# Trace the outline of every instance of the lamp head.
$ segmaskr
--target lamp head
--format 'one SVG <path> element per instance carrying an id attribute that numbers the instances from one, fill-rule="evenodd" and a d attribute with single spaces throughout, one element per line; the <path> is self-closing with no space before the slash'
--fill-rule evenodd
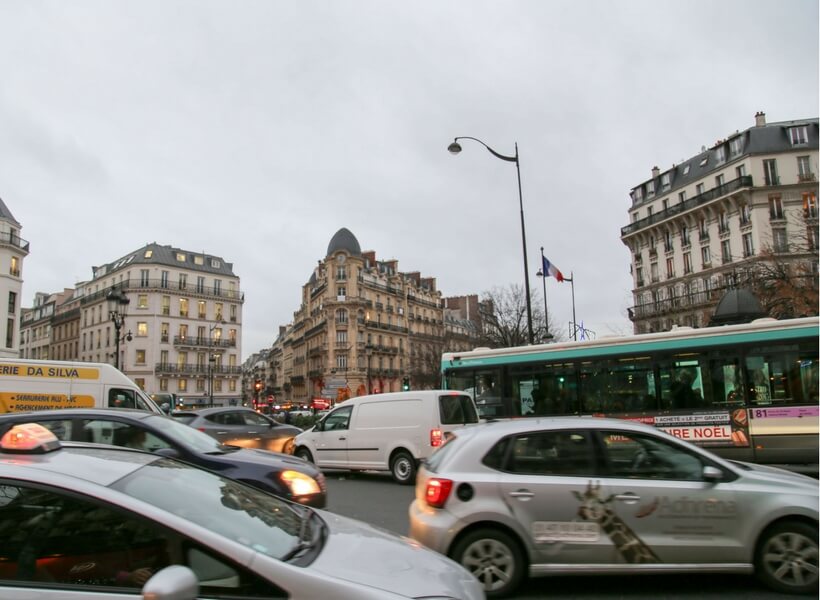
<path id="1" fill-rule="evenodd" d="M 542 270 L 539 269 L 537 273 L 536 274 L 537 277 L 542 277 L 544 276 Z"/>
<path id="2" fill-rule="evenodd" d="M 448 151 L 452 154 L 456 154 L 460 153 L 462 149 L 460 145 L 456 140 L 448 146 Z"/>
<path id="3" fill-rule="evenodd" d="M 129 330 L 126 335 L 126 341 L 130 342 L 133 340 L 133 336 L 131 331 Z"/>

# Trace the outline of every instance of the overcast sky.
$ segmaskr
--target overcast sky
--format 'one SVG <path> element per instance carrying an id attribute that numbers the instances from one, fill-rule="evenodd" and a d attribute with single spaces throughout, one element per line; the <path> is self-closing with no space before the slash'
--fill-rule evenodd
<path id="1" fill-rule="evenodd" d="M 496 159 L 476 142 L 465 141 L 458 157 L 445 151 L 455 136 L 475 136 L 502 154 L 513 155 L 518 142 L 531 288 L 541 307 L 540 250 L 566 275 L 574 272 L 577 319 L 599 336 L 632 332 L 626 309 L 632 305 L 629 252 L 618 237 L 628 221 L 629 190 L 649 178 L 654 164 L 665 170 L 734 132 L 753 126 L 756 111 L 765 111 L 769 122 L 818 116 L 818 4 L 816 0 L 515 0 L 157 1 L 0 0 L 0 196 L 20 223 L 31 250 L 23 266 L 23 306 L 32 306 L 35 292 L 54 292 L 92 278 L 92 266 L 112 261 L 152 242 L 215 255 L 231 263 L 244 291 L 242 358 L 269 345 L 299 307 L 301 290 L 337 229 L 346 227 L 380 259 L 399 259 L 399 270 L 434 278 L 445 296 L 477 293 L 524 282 L 516 165 Z M 550 318 L 566 330 L 572 317 L 571 285 L 547 279 Z"/>

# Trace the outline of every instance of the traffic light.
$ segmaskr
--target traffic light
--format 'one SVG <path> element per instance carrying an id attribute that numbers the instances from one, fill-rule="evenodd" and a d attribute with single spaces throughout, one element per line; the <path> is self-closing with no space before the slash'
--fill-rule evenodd
<path id="1" fill-rule="evenodd" d="M 406 377 L 403 377 L 402 386 L 402 390 L 405 391 L 409 391 L 410 389 L 410 379 L 408 376 L 404 376 Z"/>
<path id="2" fill-rule="evenodd" d="M 255 391 L 257 391 L 258 392 L 262 390 L 263 386 L 263 384 L 261 380 L 256 380 L 254 386 Z"/>

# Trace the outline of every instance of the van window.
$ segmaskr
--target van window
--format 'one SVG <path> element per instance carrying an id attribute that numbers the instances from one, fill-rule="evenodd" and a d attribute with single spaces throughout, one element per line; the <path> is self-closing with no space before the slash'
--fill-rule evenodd
<path id="1" fill-rule="evenodd" d="M 132 390 L 113 388 L 109 390 L 108 401 L 108 406 L 115 408 L 128 408 L 132 409 L 136 408 L 135 394 Z"/>
<path id="2" fill-rule="evenodd" d="M 478 415 L 474 404 L 471 398 L 466 395 L 457 395 L 450 394 L 439 396 L 440 421 L 442 425 L 465 424 L 478 422 Z"/>
<path id="3" fill-rule="evenodd" d="M 352 411 L 352 407 L 345 407 L 336 410 L 324 418 L 322 431 L 339 430 L 346 430 L 349 426 L 349 422 Z"/>

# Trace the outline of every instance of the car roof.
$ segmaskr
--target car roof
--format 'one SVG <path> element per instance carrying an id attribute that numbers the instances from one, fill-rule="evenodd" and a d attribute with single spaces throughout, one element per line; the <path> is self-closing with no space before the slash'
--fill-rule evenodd
<path id="1" fill-rule="evenodd" d="M 38 481 L 37 472 L 47 472 L 74 479 L 79 479 L 99 485 L 107 486 L 144 466 L 163 458 L 150 453 L 102 445 L 62 443 L 59 449 L 41 454 L 24 454 L 0 452 L 0 477 L 13 476 L 17 479 L 30 478 Z"/>
<path id="2" fill-rule="evenodd" d="M 625 419 L 598 417 L 557 416 L 555 417 L 528 417 L 500 420 L 489 420 L 467 428 L 477 434 L 492 431 L 494 435 L 502 435 L 548 429 L 605 429 L 614 428 L 635 431 L 646 431 L 666 435 L 656 427 L 638 422 Z"/>

